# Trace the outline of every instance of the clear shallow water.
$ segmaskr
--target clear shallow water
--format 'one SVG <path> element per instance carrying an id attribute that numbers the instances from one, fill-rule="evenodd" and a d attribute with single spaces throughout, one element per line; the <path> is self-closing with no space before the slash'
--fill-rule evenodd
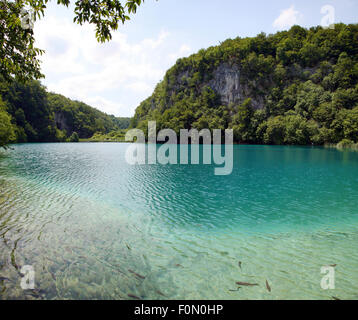
<path id="1" fill-rule="evenodd" d="M 10 280 L 0 280 L 0 299 L 129 299 L 128 294 L 145 299 L 330 299 L 333 295 L 343 299 L 358 299 L 358 153 L 342 152 L 332 149 L 295 147 L 234 146 L 234 170 L 231 176 L 214 176 L 214 166 L 192 165 L 160 166 L 130 166 L 123 160 L 127 144 L 32 144 L 16 145 L 12 151 L 3 152 L 0 156 L 0 276 Z M 21 288 L 19 270 L 24 265 L 33 265 L 37 292 L 24 292 Z M 321 290 L 321 266 L 336 264 L 336 290 Z M 237 292 L 235 281 L 259 283 L 258 287 L 243 287 Z M 268 292 L 265 285 L 267 279 L 273 291 Z"/>

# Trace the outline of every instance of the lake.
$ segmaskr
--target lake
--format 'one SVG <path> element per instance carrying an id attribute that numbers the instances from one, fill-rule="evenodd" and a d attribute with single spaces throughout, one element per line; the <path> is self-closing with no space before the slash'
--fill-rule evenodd
<path id="1" fill-rule="evenodd" d="M 329 299 L 333 296 L 343 299 L 358 299 L 358 153 L 316 147 L 234 146 L 234 170 L 230 176 L 214 176 L 215 165 L 145 165 L 132 166 L 126 163 L 124 154 L 129 144 L 101 143 L 55 144 L 20 144 L 0 153 L 0 280 L 0 299 L 129 299 L 136 297 L 143 299 Z M 33 266 L 36 291 L 22 290 L 20 269 L 25 265 Z M 321 267 L 334 264 L 335 290 L 321 289 Z M 252 287 L 243 286 L 238 290 L 237 281 L 259 284 Z M 266 286 L 266 279 L 272 289 L 270 293 Z"/>

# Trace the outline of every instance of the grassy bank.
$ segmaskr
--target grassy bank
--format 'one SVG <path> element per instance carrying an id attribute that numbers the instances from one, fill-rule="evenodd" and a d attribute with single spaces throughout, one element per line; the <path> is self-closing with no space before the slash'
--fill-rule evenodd
<path id="1" fill-rule="evenodd" d="M 91 138 L 87 139 L 80 139 L 80 142 L 125 142 L 125 135 L 127 131 L 128 130 L 122 129 L 121 130 L 113 131 L 107 134 L 97 133 L 94 134 Z"/>
<path id="2" fill-rule="evenodd" d="M 330 148 L 335 148 L 342 151 L 344 150 L 357 151 L 358 151 L 358 143 L 354 143 L 353 141 L 346 139 L 343 140 L 337 144 L 325 144 L 325 147 Z"/>

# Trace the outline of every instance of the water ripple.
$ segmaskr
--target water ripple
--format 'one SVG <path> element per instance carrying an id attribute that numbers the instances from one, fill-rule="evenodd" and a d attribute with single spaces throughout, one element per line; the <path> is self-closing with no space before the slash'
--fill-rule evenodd
<path id="1" fill-rule="evenodd" d="M 147 299 L 330 299 L 329 294 L 320 288 L 320 268 L 324 265 L 336 264 L 337 288 L 334 295 L 346 299 L 357 299 L 358 283 L 358 254 L 356 248 L 358 237 L 358 154 L 318 148 L 235 146 L 234 173 L 225 177 L 213 176 L 214 165 L 130 166 L 124 161 L 125 144 L 24 144 L 0 157 L 0 276 L 10 280 L 0 282 L 0 299 L 126 299 L 133 295 Z M 38 290 L 31 293 L 19 289 L 19 270 L 24 264 L 34 265 Z M 236 281 L 258 282 L 260 287 L 234 290 Z M 272 293 L 266 292 L 265 280 L 270 282 Z"/>

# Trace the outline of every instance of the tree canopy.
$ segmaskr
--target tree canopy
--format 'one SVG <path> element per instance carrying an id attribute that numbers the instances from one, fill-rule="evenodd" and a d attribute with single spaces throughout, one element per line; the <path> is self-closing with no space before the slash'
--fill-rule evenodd
<path id="1" fill-rule="evenodd" d="M 15 137 L 14 128 L 11 122 L 11 116 L 6 112 L 5 108 L 5 104 L 2 100 L 0 95 L 0 147 L 6 148 L 7 144 L 13 141 L 15 141 Z"/>
<path id="2" fill-rule="evenodd" d="M 46 8 L 49 0 L 16 0 L 12 1 L 4 0 L 0 0 L 0 74 L 8 81 L 15 77 L 21 81 L 35 79 L 39 79 L 43 76 L 40 70 L 39 56 L 44 52 L 40 49 L 34 47 L 35 39 L 30 20 L 24 24 L 24 20 L 39 19 L 44 16 Z M 85 0 L 79 1 L 61 0 L 57 0 L 57 4 L 67 6 L 73 3 L 75 16 L 73 21 L 81 25 L 87 23 L 95 25 L 96 29 L 96 37 L 99 42 L 104 42 L 112 38 L 112 31 L 117 30 L 119 25 L 130 19 L 130 14 L 135 14 L 138 8 L 145 0 L 128 0 L 124 1 L 112 0 Z M 29 10 L 33 12 L 29 16 Z"/>
<path id="3" fill-rule="evenodd" d="M 357 143 L 358 137 L 358 25 L 336 24 L 333 30 L 320 27 L 304 28 L 296 25 L 289 30 L 270 35 L 262 33 L 252 38 L 243 38 L 229 39 L 217 46 L 208 48 L 186 58 L 179 59 L 175 65 L 168 70 L 162 82 L 158 84 L 152 96 L 141 103 L 131 121 L 131 126 L 145 130 L 148 121 L 157 120 L 157 129 L 170 128 L 179 133 L 179 129 L 218 129 L 233 128 L 236 143 L 278 144 L 314 144 L 337 143 L 344 139 Z M 241 90 L 237 100 L 229 102 L 223 100 L 217 88 L 224 85 L 231 74 L 238 77 Z"/>
<path id="4" fill-rule="evenodd" d="M 17 81 L 13 81 L 9 83 L 0 78 L 0 98 L 1 142 L 2 146 L 10 142 L 52 142 L 75 141 L 79 139 L 86 139 L 91 137 L 96 133 L 106 134 L 112 131 L 129 128 L 129 118 L 119 118 L 112 115 L 108 115 L 79 101 L 74 101 L 58 94 L 47 92 L 46 88 L 37 81 L 29 81 L 25 84 Z"/>

